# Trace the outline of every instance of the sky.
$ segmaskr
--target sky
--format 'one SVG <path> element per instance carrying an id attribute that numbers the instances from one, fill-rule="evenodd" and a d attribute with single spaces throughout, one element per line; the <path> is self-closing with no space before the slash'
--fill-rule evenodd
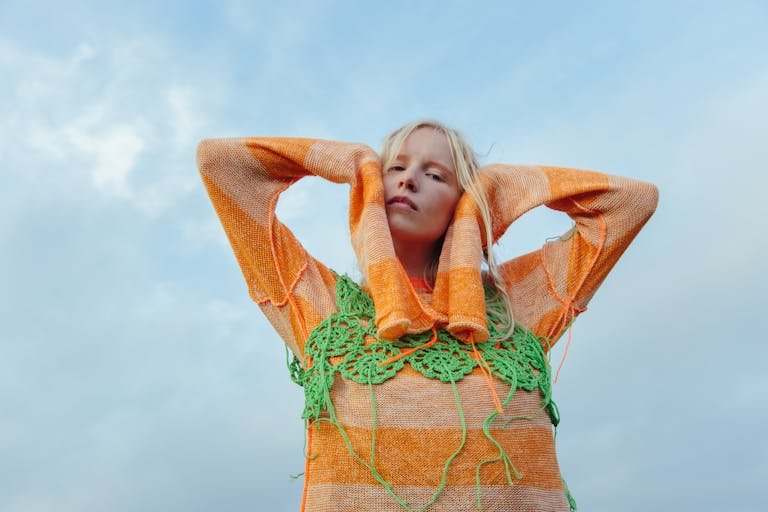
<path id="1" fill-rule="evenodd" d="M 764 308 L 768 171 L 768 5 L 765 1 L 531 2 L 396 1 L 388 2 L 60 2 L 0 0 L 0 508 L 3 512 L 299 510 L 303 456 L 302 390 L 289 381 L 283 344 L 253 302 L 195 167 L 195 145 L 204 138 L 281 135 L 359 141 L 376 148 L 386 133 L 417 117 L 436 118 L 463 131 L 486 163 L 547 164 L 590 169 L 654 182 L 660 189 L 660 205 L 571 330 L 573 340 L 554 392 L 562 417 L 556 440 L 561 471 L 582 511 L 680 510 L 754 512 L 766 506 L 768 469 L 768 374 L 765 370 Z M 347 188 L 307 177 L 282 195 L 277 213 L 315 257 L 338 272 L 356 273 L 346 220 Z M 503 259 L 533 250 L 571 226 L 564 214 L 541 207 L 512 224 L 496 251 Z"/>

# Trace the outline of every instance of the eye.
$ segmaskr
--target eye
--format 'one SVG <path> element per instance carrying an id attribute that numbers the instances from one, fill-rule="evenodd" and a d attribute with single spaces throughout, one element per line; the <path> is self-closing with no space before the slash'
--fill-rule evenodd
<path id="1" fill-rule="evenodd" d="M 428 173 L 427 176 L 428 176 L 435 181 L 442 182 L 444 181 L 443 177 L 440 175 L 436 173 Z"/>
<path id="2" fill-rule="evenodd" d="M 404 167 L 396 164 L 397 165 L 393 165 L 388 168 L 388 171 L 400 171 L 404 170 Z"/>

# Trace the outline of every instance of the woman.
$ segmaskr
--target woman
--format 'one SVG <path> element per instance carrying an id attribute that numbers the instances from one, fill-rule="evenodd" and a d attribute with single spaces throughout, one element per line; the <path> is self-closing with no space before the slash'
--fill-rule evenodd
<path id="1" fill-rule="evenodd" d="M 245 277 L 250 292 L 294 355 L 290 376 L 305 389 L 306 405 L 302 416 L 307 422 L 307 456 L 302 511 L 372 511 L 407 510 L 456 511 L 560 511 L 576 508 L 559 473 L 554 447 L 553 426 L 559 421 L 552 397 L 547 353 L 573 319 L 583 310 L 599 285 L 655 209 L 658 195 L 652 184 L 589 171 L 539 166 L 487 166 L 480 170 L 459 133 L 433 121 L 421 121 L 401 127 L 385 139 L 381 157 L 364 145 L 310 139 L 257 138 L 202 141 L 197 165 Z M 312 258 L 273 213 L 279 194 L 297 180 L 310 174 L 350 185 L 350 223 L 352 242 L 365 280 L 362 287 Z M 572 230 L 538 250 L 497 265 L 490 247 L 520 215 L 541 204 L 567 213 L 576 223 Z"/>

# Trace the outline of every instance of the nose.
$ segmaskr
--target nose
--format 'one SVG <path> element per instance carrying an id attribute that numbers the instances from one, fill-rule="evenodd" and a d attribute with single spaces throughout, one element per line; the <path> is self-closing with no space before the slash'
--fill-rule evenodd
<path id="1" fill-rule="evenodd" d="M 407 190 L 413 192 L 418 192 L 418 187 L 417 182 L 414 175 L 415 171 L 414 167 L 412 166 L 402 171 L 399 175 L 398 188 Z"/>

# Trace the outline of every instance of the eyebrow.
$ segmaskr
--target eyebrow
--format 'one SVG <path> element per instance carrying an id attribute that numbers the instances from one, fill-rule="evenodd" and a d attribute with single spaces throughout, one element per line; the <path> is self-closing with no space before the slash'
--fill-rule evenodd
<path id="1" fill-rule="evenodd" d="M 433 160 L 429 160 L 425 163 L 434 166 L 440 169 L 450 175 L 455 175 L 456 173 L 449 168 L 444 164 L 440 162 Z M 393 161 L 404 160 L 402 161 L 408 160 L 407 155 L 402 154 L 398 154 Z"/>
<path id="2" fill-rule="evenodd" d="M 450 170 L 447 166 L 441 163 L 436 161 L 431 160 L 427 162 L 427 163 L 435 166 L 447 173 L 451 175 L 455 175 L 455 172 Z"/>

